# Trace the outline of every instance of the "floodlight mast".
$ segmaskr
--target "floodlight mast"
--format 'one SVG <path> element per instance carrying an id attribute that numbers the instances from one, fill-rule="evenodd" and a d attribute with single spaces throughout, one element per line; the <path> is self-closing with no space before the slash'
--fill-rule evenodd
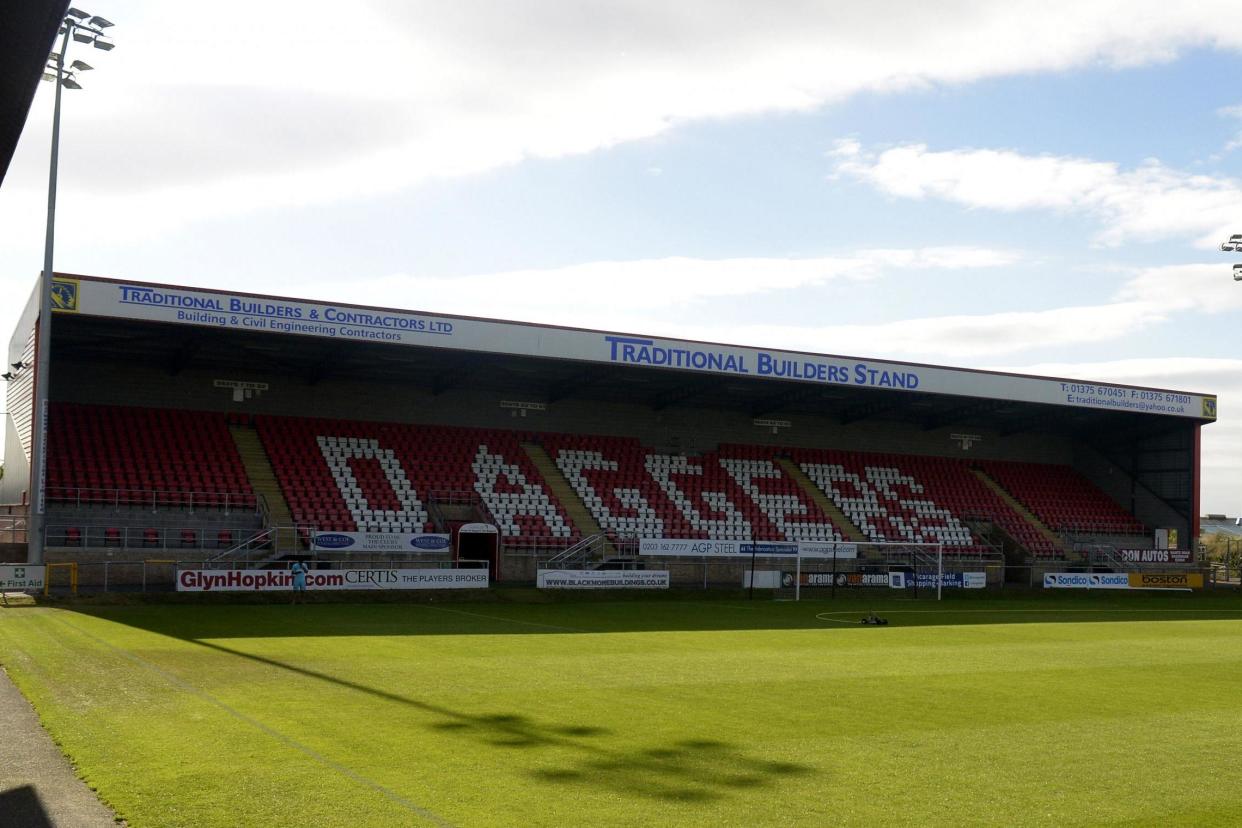
<path id="1" fill-rule="evenodd" d="M 62 88 L 82 89 L 75 74 L 94 68 L 77 59 L 66 70 L 65 59 L 70 41 L 89 43 L 104 51 L 110 51 L 114 45 L 102 32 L 112 22 L 69 7 L 61 25 L 61 50 L 50 54 L 43 79 L 54 82 L 55 90 L 49 176 L 48 204 L 44 260 L 39 286 L 39 311 L 36 344 L 36 364 L 29 489 L 32 493 L 28 516 L 27 561 L 33 565 L 42 565 L 47 541 L 45 514 L 46 506 L 46 454 L 50 376 L 50 353 L 52 314 L 53 259 L 61 111 Z"/>
<path id="2" fill-rule="evenodd" d="M 1242 252 L 1242 234 L 1231 234 L 1227 240 L 1220 245 L 1220 249 L 1225 252 Z M 1233 279 L 1236 281 L 1242 281 L 1242 264 L 1235 264 L 1233 267 Z"/>

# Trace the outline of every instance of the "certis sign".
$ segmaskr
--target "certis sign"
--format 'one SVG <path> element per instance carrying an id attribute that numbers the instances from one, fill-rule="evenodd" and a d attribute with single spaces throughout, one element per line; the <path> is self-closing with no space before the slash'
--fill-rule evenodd
<path id="1" fill-rule="evenodd" d="M 0 565 L 0 590 L 24 591 L 29 590 L 42 590 L 45 585 L 45 566 L 31 566 L 23 564 L 17 565 Z"/>
<path id="2" fill-rule="evenodd" d="M 313 570 L 306 575 L 307 590 L 408 590 L 488 588 L 489 574 L 486 568 L 474 569 L 355 569 Z M 177 570 L 176 586 L 178 592 L 232 592 L 289 591 L 293 589 L 294 577 L 289 570 Z"/>

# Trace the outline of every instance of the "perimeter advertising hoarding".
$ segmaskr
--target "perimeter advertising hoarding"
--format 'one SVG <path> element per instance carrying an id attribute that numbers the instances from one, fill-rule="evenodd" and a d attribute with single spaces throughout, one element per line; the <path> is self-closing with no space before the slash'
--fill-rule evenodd
<path id="1" fill-rule="evenodd" d="M 675 557 L 717 557 L 721 558 L 778 557 L 795 557 L 852 559 L 857 557 L 857 545 L 852 543 L 807 542 L 761 542 L 694 539 L 642 538 L 639 542 L 640 555 Z"/>
<path id="2" fill-rule="evenodd" d="M 447 550 L 450 546 L 450 536 L 446 534 L 424 533 L 377 533 L 355 532 L 315 532 L 312 537 L 313 550 L 320 551 L 365 552 L 413 552 Z"/>
<path id="3" fill-rule="evenodd" d="M 1152 573 L 1132 572 L 1130 573 L 1045 573 L 1044 578 L 1044 588 L 1147 590 L 1163 589 L 1186 590 L 1203 588 L 1204 582 L 1202 573 L 1172 572 L 1158 572 Z"/>
<path id="4" fill-rule="evenodd" d="M 987 577 L 985 572 L 948 572 L 944 573 L 924 572 L 913 573 L 899 570 L 887 573 L 887 585 L 892 589 L 921 588 L 933 589 L 938 586 L 944 588 L 982 589 L 987 587 Z"/>
<path id="5" fill-rule="evenodd" d="M 1128 563 L 1151 564 L 1188 564 L 1194 562 L 1194 553 L 1190 550 L 1168 549 L 1133 549 L 1131 550 L 1119 550 L 1118 555 L 1122 561 Z"/>
<path id="6" fill-rule="evenodd" d="M 57 307 L 58 312 L 247 331 L 569 360 L 828 385 L 930 393 L 1098 409 L 1125 411 L 1216 420 L 1216 397 L 1127 386 L 1014 375 L 951 368 L 697 342 L 353 306 L 347 306 L 157 285 L 59 277 L 55 281 L 62 294 L 72 299 Z"/>
<path id="7" fill-rule="evenodd" d="M 1158 573 L 1129 573 L 1130 586 L 1134 589 L 1173 589 L 1177 590 L 1202 589 L 1204 585 L 1203 575 L 1199 573 L 1177 572 L 1160 572 Z"/>
<path id="8" fill-rule="evenodd" d="M 1129 577 L 1126 573 L 1044 573 L 1043 588 L 1070 589 L 1130 589 Z"/>
<path id="9" fill-rule="evenodd" d="M 670 573 L 665 570 L 557 570 L 539 569 L 537 573 L 537 587 L 541 589 L 668 589 L 670 585 Z"/>
<path id="10" fill-rule="evenodd" d="M 25 591 L 43 590 L 45 586 L 46 571 L 44 566 L 34 566 L 22 564 L 14 565 L 0 565 L 0 590 Z"/>
<path id="11" fill-rule="evenodd" d="M 488 588 L 489 577 L 487 568 L 472 569 L 347 569 L 311 570 L 306 576 L 307 591 L 469 589 Z M 294 579 L 290 570 L 186 570 L 177 570 L 176 587 L 178 592 L 247 592 L 292 591 Z"/>

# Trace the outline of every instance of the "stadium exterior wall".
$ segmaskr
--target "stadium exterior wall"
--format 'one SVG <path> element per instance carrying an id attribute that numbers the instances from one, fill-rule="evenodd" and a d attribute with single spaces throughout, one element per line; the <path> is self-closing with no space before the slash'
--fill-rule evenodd
<path id="1" fill-rule="evenodd" d="M 27 502 L 30 479 L 30 441 L 32 436 L 36 321 L 38 317 L 37 291 L 32 290 L 9 342 L 3 372 L 15 372 L 16 376 L 5 384 L 6 431 L 4 450 L 4 475 L 0 482 L 0 506 Z M 10 367 L 17 362 L 27 366 L 16 371 Z"/>

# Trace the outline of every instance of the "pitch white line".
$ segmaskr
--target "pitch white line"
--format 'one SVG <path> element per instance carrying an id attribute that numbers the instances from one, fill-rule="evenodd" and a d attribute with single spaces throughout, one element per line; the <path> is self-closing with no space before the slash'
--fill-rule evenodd
<path id="1" fill-rule="evenodd" d="M 185 681 L 178 676 L 143 658 L 88 632 L 61 618 L 54 616 L 54 621 L 107 648 L 124 658 L 163 678 L 171 684 L 217 707 L 236 719 L 255 728 L 322 765 L 361 785 L 381 794 L 385 798 L 427 821 L 437 825 L 451 828 L 453 824 L 434 812 L 420 806 L 388 788 L 325 756 L 314 749 L 243 713 L 203 690 Z"/>
<path id="2" fill-rule="evenodd" d="M 1097 608 L 1072 609 L 1068 608 L 1036 608 L 1028 609 L 1007 608 L 1003 609 L 959 609 L 925 610 L 884 609 L 886 614 L 985 614 L 1018 613 L 1030 614 L 1037 613 L 1064 613 L 1068 614 L 1089 613 L 1135 614 L 1140 613 L 1242 613 L 1242 609 L 1215 609 L 1197 608 L 1189 609 Z M 817 614 L 816 618 L 822 620 L 837 620 L 820 618 L 821 614 Z"/>
<path id="3" fill-rule="evenodd" d="M 463 610 L 425 604 L 418 604 L 423 608 L 445 612 L 510 623 L 574 633 L 588 633 L 592 631 L 582 629 L 530 621 L 467 611 Z"/>

